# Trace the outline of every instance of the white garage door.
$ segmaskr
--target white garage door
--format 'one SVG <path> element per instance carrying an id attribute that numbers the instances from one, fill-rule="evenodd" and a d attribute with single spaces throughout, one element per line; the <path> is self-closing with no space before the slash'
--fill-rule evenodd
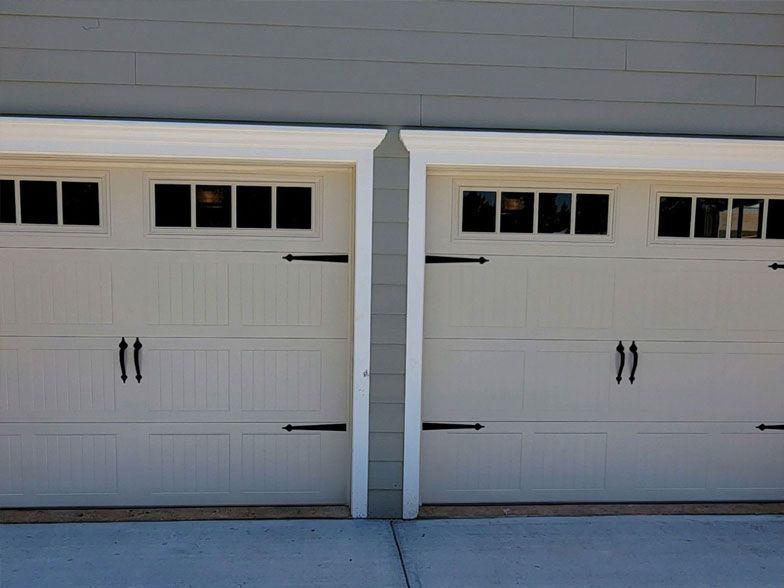
<path id="1" fill-rule="evenodd" d="M 510 503 L 514 502 L 784 500 L 784 433 L 756 428 L 760 423 L 784 424 L 784 273 L 768 266 L 784 257 L 784 196 L 764 187 L 701 184 L 697 182 L 613 178 L 610 182 L 575 178 L 456 177 L 434 174 L 428 180 L 428 218 L 423 372 L 422 495 L 423 503 Z"/>
<path id="2" fill-rule="evenodd" d="M 47 167 L 3 168 L 0 181 L 0 506 L 291 504 L 347 504 L 349 479 L 350 271 L 352 180 L 351 170 L 178 167 L 119 165 L 110 169 Z"/>

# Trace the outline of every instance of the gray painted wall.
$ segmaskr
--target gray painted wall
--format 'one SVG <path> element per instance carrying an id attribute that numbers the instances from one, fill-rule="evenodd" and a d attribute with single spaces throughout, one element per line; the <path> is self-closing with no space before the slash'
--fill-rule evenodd
<path id="1" fill-rule="evenodd" d="M 398 516 L 401 510 L 407 182 L 407 155 L 397 138 L 396 127 L 409 126 L 767 136 L 784 136 L 784 2 L 772 0 L 641 0 L 529 1 L 285 2 L 218 0 L 0 0 L 0 111 L 7 114 L 62 115 L 230 120 L 269 122 L 383 125 L 393 129 L 376 156 L 371 393 L 370 506 L 372 516 Z"/>

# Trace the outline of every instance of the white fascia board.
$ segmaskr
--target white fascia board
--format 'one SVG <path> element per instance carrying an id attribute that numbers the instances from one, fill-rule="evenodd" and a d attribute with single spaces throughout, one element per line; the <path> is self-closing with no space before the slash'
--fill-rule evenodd
<path id="1" fill-rule="evenodd" d="M 402 142 L 410 152 L 420 154 L 428 165 L 479 165 L 643 171 L 675 171 L 753 173 L 784 173 L 784 140 L 706 138 L 583 134 L 402 130 L 400 134 Z"/>
<path id="2" fill-rule="evenodd" d="M 268 125 L 112 120 L 0 117 L 0 154 L 15 155 L 68 155 L 75 156 L 144 158 L 148 157 L 238 159 L 270 159 L 296 161 L 353 162 L 357 152 L 373 151 L 387 133 L 385 129 L 282 126 Z"/>
<path id="3" fill-rule="evenodd" d="M 112 120 L 0 117 L 0 155 L 121 158 L 210 159 L 225 160 L 336 163 L 352 164 L 355 170 L 353 331 L 351 431 L 352 440 L 350 501 L 352 517 L 367 518 L 368 497 L 370 330 L 371 301 L 374 150 L 387 134 L 385 129 L 283 126 L 265 125 Z"/>

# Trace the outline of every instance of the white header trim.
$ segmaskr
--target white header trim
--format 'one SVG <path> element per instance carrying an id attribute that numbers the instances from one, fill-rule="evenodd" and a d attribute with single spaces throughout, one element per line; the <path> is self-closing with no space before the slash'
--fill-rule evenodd
<path id="1" fill-rule="evenodd" d="M 399 136 L 409 151 L 423 156 L 428 165 L 479 165 L 621 170 L 638 171 L 707 171 L 741 173 L 784 173 L 784 141 L 672 137 L 657 137 L 574 134 L 430 131 L 417 130 L 402 130 Z"/>
<path id="2" fill-rule="evenodd" d="M 144 157 L 294 160 L 332 162 L 356 162 L 355 152 L 373 151 L 387 133 L 382 129 L 282 126 L 267 125 L 111 120 L 0 117 L 0 154 L 29 155 L 71 155 L 105 157 Z"/>
<path id="3" fill-rule="evenodd" d="M 0 117 L 0 155 L 63 156 L 79 156 L 121 158 L 212 158 L 224 160 L 267 160 L 293 162 L 346 163 L 355 167 L 354 287 L 352 380 L 353 384 L 352 407 L 351 507 L 352 517 L 367 518 L 368 480 L 370 331 L 372 256 L 373 151 L 386 135 L 386 129 L 308 127 L 142 121 Z"/>
<path id="4" fill-rule="evenodd" d="M 416 518 L 420 504 L 420 463 L 424 297 L 426 222 L 426 193 L 427 171 L 429 166 L 500 166 L 638 171 L 669 171 L 735 173 L 784 173 L 784 141 L 696 138 L 593 135 L 579 134 L 478 132 L 402 130 L 400 134 L 402 141 L 410 153 L 408 239 L 407 321 L 406 350 L 404 464 L 403 481 L 403 518 Z"/>

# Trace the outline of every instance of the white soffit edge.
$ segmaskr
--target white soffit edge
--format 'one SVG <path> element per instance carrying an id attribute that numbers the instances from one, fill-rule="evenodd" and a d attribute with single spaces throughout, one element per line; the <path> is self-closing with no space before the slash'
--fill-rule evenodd
<path id="1" fill-rule="evenodd" d="M 625 170 L 636 171 L 708 171 L 738 173 L 784 173 L 784 141 L 780 140 L 581 134 L 408 130 L 402 130 L 400 134 L 402 142 L 411 153 L 421 157 L 427 165 L 478 165 Z"/>
<path id="2" fill-rule="evenodd" d="M 319 161 L 353 161 L 350 152 L 373 150 L 387 133 L 385 129 L 291 126 L 153 121 L 10 117 L 0 117 L 0 154 L 58 155 L 116 157 L 177 157 L 231 159 L 277 159 Z"/>

